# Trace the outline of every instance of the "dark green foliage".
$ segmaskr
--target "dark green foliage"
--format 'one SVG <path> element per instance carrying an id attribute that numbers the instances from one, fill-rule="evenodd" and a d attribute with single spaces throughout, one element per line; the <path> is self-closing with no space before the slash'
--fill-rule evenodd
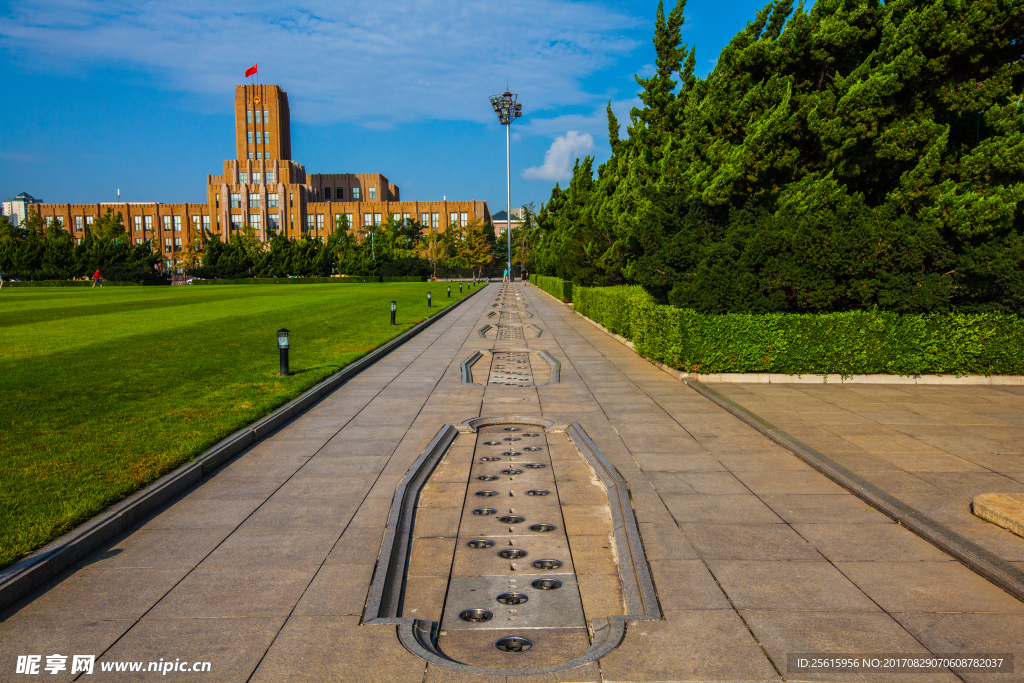
<path id="1" fill-rule="evenodd" d="M 567 189 L 556 186 L 539 215 L 534 261 L 539 272 L 593 285 L 640 284 L 659 301 L 704 312 L 824 312 L 878 309 L 903 313 L 1022 311 L 1024 292 L 1024 15 L 1019 0 L 819 0 L 808 10 L 787 0 L 773 0 L 727 45 L 707 79 L 694 76 L 695 53 L 681 42 L 682 1 L 666 16 L 659 7 L 654 36 L 656 72 L 638 80 L 643 107 L 632 109 L 627 139 L 618 139 L 618 122 L 608 113 L 613 155 L 593 176 L 590 157 L 579 162 Z"/>
<path id="2" fill-rule="evenodd" d="M 554 277 L 538 275 L 534 274 L 530 276 L 530 282 L 560 301 L 567 303 L 573 302 L 573 282 Z"/>
<path id="3" fill-rule="evenodd" d="M 91 276 L 98 268 L 104 278 L 111 281 L 130 281 L 154 284 L 167 279 L 155 267 L 161 261 L 160 254 L 153 252 L 152 243 L 134 244 L 124 227 L 121 213 L 108 209 L 104 215 L 99 216 L 95 224 L 85 228 L 81 243 L 77 243 L 74 237 L 55 222 L 46 223 L 35 213 L 31 213 L 22 226 L 14 227 L 4 216 L 0 221 L 0 268 L 7 278 L 22 280 L 68 280 Z"/>
<path id="4" fill-rule="evenodd" d="M 1024 374 L 1024 319 L 1011 313 L 951 313 L 901 314 L 885 311 L 853 311 L 813 315 L 778 313 L 761 315 L 732 313 L 715 315 L 659 304 L 639 285 L 604 288 L 575 287 L 575 310 L 635 343 L 636 350 L 646 357 L 687 372 L 712 373 L 779 373 L 791 375 L 860 374 L 893 374 L 897 375 L 952 374 L 959 375 Z"/>

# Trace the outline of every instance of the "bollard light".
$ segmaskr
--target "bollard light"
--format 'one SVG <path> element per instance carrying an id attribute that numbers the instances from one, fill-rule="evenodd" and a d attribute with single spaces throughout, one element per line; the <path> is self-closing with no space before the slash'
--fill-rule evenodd
<path id="1" fill-rule="evenodd" d="M 447 294 L 448 298 L 451 298 L 451 288 L 450 284 L 447 288 Z"/>
<path id="2" fill-rule="evenodd" d="M 396 312 L 397 306 L 396 301 L 392 300 L 390 303 L 390 313 L 391 319 L 390 323 L 393 327 L 396 323 Z"/>
<path id="3" fill-rule="evenodd" d="M 464 293 L 463 292 L 463 284 L 464 283 L 460 282 L 459 287 L 460 294 Z"/>
<path id="4" fill-rule="evenodd" d="M 431 294 L 429 291 L 427 294 L 427 303 L 428 307 L 431 307 L 432 303 L 431 302 Z"/>
<path id="5" fill-rule="evenodd" d="M 289 376 L 289 330 L 285 328 L 277 330 L 277 337 L 280 356 L 280 367 L 279 376 Z"/>

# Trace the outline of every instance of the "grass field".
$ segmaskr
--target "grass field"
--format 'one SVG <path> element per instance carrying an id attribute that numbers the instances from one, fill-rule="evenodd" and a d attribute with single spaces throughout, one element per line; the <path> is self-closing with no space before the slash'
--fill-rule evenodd
<path id="1" fill-rule="evenodd" d="M 70 288 L 0 289 L 0 567 L 6 566 L 162 474 L 191 459 L 228 434 L 257 419 L 459 297 L 456 286 L 449 301 L 442 283 L 388 283 L 376 284 L 222 287 L 113 287 L 100 290 Z M 279 361 L 275 331 L 283 326 L 291 329 L 290 377 L 276 377 Z M 389 326 L 389 301 L 398 301 L 398 326 Z M 433 293 L 434 309 L 426 308 L 426 292 Z"/>

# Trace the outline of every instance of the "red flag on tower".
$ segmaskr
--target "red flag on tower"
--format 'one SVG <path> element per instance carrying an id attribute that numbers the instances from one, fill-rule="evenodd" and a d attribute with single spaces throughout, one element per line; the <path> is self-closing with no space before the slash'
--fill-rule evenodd
<path id="1" fill-rule="evenodd" d="M 257 73 L 257 64 L 254 64 L 253 66 L 245 71 L 245 77 L 249 77 Z"/>

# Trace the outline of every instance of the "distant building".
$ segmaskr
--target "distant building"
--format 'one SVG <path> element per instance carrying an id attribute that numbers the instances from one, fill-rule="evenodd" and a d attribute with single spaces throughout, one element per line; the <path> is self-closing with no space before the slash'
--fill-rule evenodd
<path id="1" fill-rule="evenodd" d="M 16 225 L 21 224 L 26 218 L 28 214 L 28 206 L 38 204 L 43 204 L 42 199 L 37 199 L 25 192 L 21 192 L 13 198 L 9 198 L 2 203 L 2 210 L 0 210 L 0 214 L 6 216 Z"/>
<path id="2" fill-rule="evenodd" d="M 390 218 L 420 221 L 424 229 L 443 231 L 452 225 L 466 226 L 469 222 L 492 222 L 486 201 L 401 201 L 398 187 L 381 174 L 308 174 L 302 165 L 291 159 L 290 134 L 290 112 L 286 92 L 276 85 L 238 85 L 235 94 L 235 135 L 236 157 L 225 161 L 222 174 L 206 176 L 206 203 L 141 203 L 39 204 L 36 209 L 47 222 L 55 220 L 81 241 L 85 229 L 109 208 L 121 212 L 127 230 L 137 244 L 150 240 L 163 255 L 165 271 L 180 270 L 180 253 L 202 229 L 227 237 L 247 225 L 252 226 L 260 240 L 267 240 L 273 231 L 295 238 L 304 235 L 325 238 L 332 234 L 338 221 L 346 219 L 350 230 L 360 239 Z"/>
<path id="3" fill-rule="evenodd" d="M 496 236 L 500 236 L 508 229 L 509 225 L 508 214 L 504 209 L 492 215 L 492 220 L 494 227 Z M 523 210 L 521 207 L 511 209 L 512 217 L 511 226 L 514 230 L 522 225 L 523 219 Z"/>

